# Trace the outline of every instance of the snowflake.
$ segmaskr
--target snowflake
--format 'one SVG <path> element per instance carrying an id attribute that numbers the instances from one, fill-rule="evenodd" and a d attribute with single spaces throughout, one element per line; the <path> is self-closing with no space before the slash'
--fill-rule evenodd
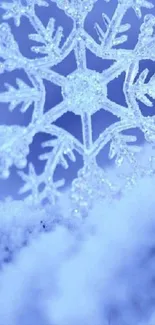
<path id="1" fill-rule="evenodd" d="M 2 76 L 15 71 L 25 71 L 28 82 L 19 77 L 15 77 L 16 86 L 6 83 L 0 93 L 0 102 L 8 105 L 10 114 L 19 107 L 19 113 L 24 114 L 31 111 L 31 119 L 27 125 L 0 125 L 0 176 L 5 179 L 9 177 L 13 166 L 17 169 L 20 177 L 24 184 L 20 189 L 19 195 L 25 194 L 21 201 L 39 205 L 47 201 L 51 206 L 56 202 L 65 183 L 65 179 L 55 179 L 55 171 L 60 164 L 65 169 L 69 168 L 68 159 L 75 163 L 77 153 L 83 157 L 83 166 L 78 172 L 71 185 L 70 193 L 72 204 L 72 213 L 79 216 L 86 216 L 94 201 L 105 198 L 112 199 L 122 190 L 117 182 L 114 184 L 109 180 L 105 169 L 100 167 L 97 161 L 97 156 L 105 146 L 109 145 L 109 159 L 114 160 L 120 171 L 123 161 L 128 161 L 132 171 L 127 176 L 121 175 L 125 182 L 125 186 L 132 185 L 136 178 L 146 173 L 150 174 L 154 172 L 151 164 L 144 170 L 137 158 L 139 147 L 136 136 L 126 133 L 138 127 L 143 133 L 145 139 L 153 145 L 155 138 L 155 116 L 145 116 L 140 109 L 141 103 L 152 108 L 155 97 L 155 74 L 150 77 L 148 68 L 140 69 L 141 62 L 145 60 L 155 60 L 155 16 L 151 13 L 142 14 L 144 9 L 148 11 L 153 8 L 153 3 L 149 0 L 117 0 L 116 8 L 111 18 L 104 11 L 102 14 L 103 24 L 96 22 L 94 26 L 97 39 L 96 41 L 87 31 L 85 25 L 87 18 L 100 0 L 22 0 L 6 1 L 2 0 L 0 4 L 2 16 L 0 27 L 0 72 Z M 49 18 L 47 25 L 42 22 L 37 13 L 39 8 L 55 6 L 72 21 L 72 29 L 68 36 L 64 36 L 64 28 L 58 25 L 54 17 Z M 27 158 L 30 153 L 35 136 L 40 133 L 47 133 L 51 138 L 43 143 L 41 147 L 53 149 L 40 154 L 39 159 L 45 162 L 43 173 L 37 173 L 34 165 Z M 23 17 L 28 20 L 34 33 L 29 33 L 30 49 L 35 57 L 29 58 L 22 53 L 15 37 L 13 23 L 20 30 Z M 58 126 L 54 123 L 67 112 L 71 112 L 80 117 L 82 125 L 82 142 L 62 127 Z M 133 49 L 127 49 L 123 47 L 128 39 L 128 34 L 132 26 L 128 23 L 123 23 L 124 18 L 129 9 L 141 19 L 141 23 L 137 43 Z M 117 121 L 109 126 L 94 140 L 93 135 L 92 116 L 100 110 L 104 110 L 116 117 Z M 126 105 L 121 105 L 110 99 L 108 87 L 109 83 L 119 77 L 123 72 L 125 76 L 123 89 Z M 62 101 L 47 111 L 45 109 L 46 93 L 45 80 L 61 87 Z M 103 60 L 112 60 L 113 62 L 110 67 L 100 72 L 88 68 L 86 51 L 89 51 L 97 57 Z M 65 76 L 55 71 L 56 67 L 68 57 L 73 51 L 76 62 L 76 69 Z M 103 0 L 105 6 L 113 4 L 114 0 Z"/>

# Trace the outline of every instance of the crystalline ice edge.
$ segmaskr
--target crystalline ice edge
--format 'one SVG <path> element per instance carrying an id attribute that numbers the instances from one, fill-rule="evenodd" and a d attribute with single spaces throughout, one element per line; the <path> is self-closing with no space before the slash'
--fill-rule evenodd
<path id="1" fill-rule="evenodd" d="M 143 133 L 146 140 L 153 146 L 155 138 L 155 116 L 143 116 L 139 106 L 139 102 L 151 107 L 155 98 L 155 75 L 148 79 L 149 70 L 145 69 L 139 73 L 139 67 L 142 60 L 155 60 L 155 17 L 152 13 L 153 2 L 146 0 L 117 0 L 116 8 L 111 19 L 103 11 L 102 16 L 105 29 L 97 23 L 94 27 L 98 36 L 98 43 L 93 39 L 85 29 L 85 21 L 88 15 L 99 0 L 16 0 L 12 1 L 1 1 L 2 19 L 0 26 L 0 73 L 10 72 L 21 69 L 25 72 L 30 82 L 31 86 L 18 77 L 14 88 L 11 84 L 5 84 L 5 91 L 0 92 L 0 103 L 8 103 L 9 111 L 14 111 L 19 104 L 20 110 L 23 114 L 32 106 L 32 117 L 30 122 L 27 126 L 13 125 L 0 125 L 0 177 L 5 179 L 9 178 L 11 166 L 15 166 L 19 170 L 19 174 L 25 185 L 20 190 L 20 194 L 28 193 L 22 202 L 35 206 L 40 206 L 46 199 L 49 205 L 54 205 L 66 180 L 62 179 L 54 181 L 55 168 L 59 165 L 68 168 L 67 158 L 76 163 L 75 151 L 83 157 L 83 167 L 79 170 L 77 178 L 73 180 L 70 192 L 72 205 L 71 216 L 86 216 L 94 201 L 105 198 L 112 199 L 116 197 L 122 189 L 120 185 L 109 180 L 105 170 L 98 165 L 96 158 L 98 154 L 106 145 L 110 143 L 109 159 L 115 159 L 116 165 L 120 167 L 121 175 L 121 166 L 125 160 L 132 166 L 128 175 L 122 175 L 122 184 L 126 187 L 135 183 L 137 177 L 147 174 L 154 173 L 153 162 L 153 156 L 149 157 L 147 168 L 140 165 L 137 154 L 140 148 L 137 144 L 135 135 L 128 135 L 122 132 L 138 127 Z M 44 171 L 38 175 L 33 164 L 29 162 L 28 173 L 22 171 L 28 164 L 27 159 L 34 136 L 40 132 L 44 132 L 56 138 L 45 142 L 42 146 L 54 148 L 53 150 L 40 156 L 40 160 L 46 160 Z M 52 15 L 46 27 L 36 13 L 37 6 L 48 7 L 52 2 L 72 20 L 73 28 L 66 40 L 62 44 L 63 36 L 63 27 L 56 24 L 56 20 Z M 12 29 L 12 19 L 20 31 L 21 17 L 26 17 L 35 31 L 29 35 L 29 40 L 34 41 L 35 45 L 31 47 L 31 51 L 42 56 L 31 60 L 21 53 Z M 142 9 L 148 9 L 140 26 L 137 44 L 132 50 L 121 48 L 128 39 L 127 32 L 131 29 L 131 23 L 122 24 L 123 17 L 129 9 L 133 9 L 138 19 L 142 19 Z M 71 112 L 81 117 L 83 142 L 81 142 L 70 133 L 61 127 L 57 126 L 53 123 L 67 112 Z M 101 109 L 111 113 L 119 120 L 106 128 L 94 142 L 93 137 L 92 116 Z M 63 101 L 44 113 L 46 93 L 43 78 L 61 87 Z M 125 71 L 123 90 L 127 106 L 121 105 L 109 99 L 107 87 L 109 82 L 120 76 Z M 86 53 L 87 49 L 102 60 L 114 60 L 113 64 L 101 73 L 88 69 Z M 52 68 L 64 60 L 73 50 L 77 68 L 65 77 L 59 73 L 55 72 Z M 104 0 L 105 3 L 113 3 L 113 0 Z M 8 198 L 7 203 L 11 204 L 12 199 Z M 13 204 L 20 205 L 20 201 Z"/>

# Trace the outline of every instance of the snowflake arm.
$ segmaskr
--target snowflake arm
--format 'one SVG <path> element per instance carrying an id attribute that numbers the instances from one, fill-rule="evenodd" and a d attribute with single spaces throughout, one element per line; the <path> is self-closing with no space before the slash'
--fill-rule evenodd
<path id="1" fill-rule="evenodd" d="M 29 87 L 29 86 L 25 84 L 22 80 L 18 79 L 16 79 L 16 82 L 18 86 L 18 89 L 17 89 L 10 85 L 6 83 L 5 84 L 5 88 L 8 90 L 0 94 L 0 102 L 3 103 L 9 103 L 9 110 L 12 111 L 20 104 L 23 103 L 20 109 L 21 112 L 23 113 L 29 108 L 31 104 L 37 100 L 39 96 L 37 89 Z"/>
<path id="2" fill-rule="evenodd" d="M 12 2 L 6 2 L 2 1 L 0 5 L 0 9 L 1 7 L 4 11 L 3 15 L 2 16 L 4 20 L 9 20 L 7 19 L 13 18 L 14 21 L 16 26 L 19 27 L 20 25 L 22 15 L 23 16 L 29 17 L 34 10 L 34 6 L 37 4 L 39 6 L 43 6 L 47 7 L 48 5 L 47 1 L 45 0 L 25 0 L 25 5 L 23 5 L 23 1 L 19 0 L 15 0 Z"/>

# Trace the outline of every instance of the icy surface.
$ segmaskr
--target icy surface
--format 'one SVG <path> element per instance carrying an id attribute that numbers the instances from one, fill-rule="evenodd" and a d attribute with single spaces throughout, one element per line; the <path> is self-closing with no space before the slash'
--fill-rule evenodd
<path id="1" fill-rule="evenodd" d="M 85 224 L 74 232 L 70 231 L 59 225 L 53 232 L 44 233 L 32 239 L 30 244 L 21 250 L 11 263 L 3 265 L 0 275 L 0 304 L 4 307 L 0 309 L 0 325 L 35 325 L 70 325 L 75 324 L 96 325 L 152 325 L 151 316 L 153 319 L 155 294 L 154 289 L 154 271 L 155 267 L 154 256 L 155 241 L 154 236 L 155 222 L 154 213 L 155 209 L 154 198 L 154 184 L 155 178 L 146 178 L 139 180 L 138 185 L 129 193 L 111 204 L 104 203 L 100 204 L 96 203 Z M 62 202 L 65 215 L 65 202 Z M 146 193 L 150 199 L 146 199 Z M 22 219 L 26 215 L 21 215 Z"/>

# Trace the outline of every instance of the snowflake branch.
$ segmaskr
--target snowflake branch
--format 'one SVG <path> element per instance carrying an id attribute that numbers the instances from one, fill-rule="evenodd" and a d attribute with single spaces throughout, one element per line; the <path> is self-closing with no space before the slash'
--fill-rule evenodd
<path id="1" fill-rule="evenodd" d="M 85 152 L 89 151 L 90 147 L 91 149 L 92 143 L 92 126 L 91 115 L 89 113 L 85 112 L 82 115 L 81 119 L 82 121 L 82 133 L 83 137 L 84 151 Z"/>
<path id="2" fill-rule="evenodd" d="M 142 117 L 140 109 L 136 101 L 135 95 L 133 91 L 132 90 L 132 86 L 135 78 L 138 72 L 139 68 L 139 63 L 137 62 L 133 62 L 129 67 L 127 70 L 125 79 L 125 83 L 124 84 L 123 89 L 126 99 L 127 104 L 131 112 L 133 112 L 134 115 L 136 120 L 141 121 Z"/>
<path id="3" fill-rule="evenodd" d="M 103 147 L 114 137 L 116 133 L 118 134 L 123 131 L 127 130 L 131 128 L 140 127 L 135 119 L 132 120 L 131 118 L 131 121 L 125 120 L 117 122 L 112 125 L 104 130 L 103 133 L 102 132 L 96 141 L 95 141 L 89 153 L 92 157 L 96 157 Z"/>
<path id="4" fill-rule="evenodd" d="M 125 5 L 127 6 L 118 3 L 117 7 L 112 18 L 108 26 L 107 32 L 106 30 L 104 41 L 102 46 L 107 49 L 109 49 L 113 46 L 115 38 L 118 32 L 118 30 L 120 26 L 122 19 L 126 12 L 128 7 L 128 4 Z"/>

